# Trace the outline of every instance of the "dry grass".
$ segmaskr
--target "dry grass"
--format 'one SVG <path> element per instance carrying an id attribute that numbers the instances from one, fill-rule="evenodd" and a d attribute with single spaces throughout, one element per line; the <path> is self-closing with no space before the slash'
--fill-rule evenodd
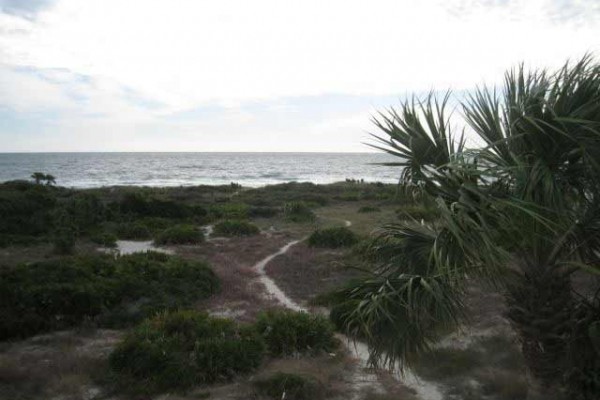
<path id="1" fill-rule="evenodd" d="M 78 399 L 87 398 L 98 391 L 98 382 L 105 375 L 108 355 L 121 336 L 121 332 L 106 330 L 99 330 L 92 333 L 85 333 L 74 331 L 66 331 L 35 337 L 22 342 L 5 343 L 0 354 L 0 399 L 34 399 L 59 397 L 63 399 Z"/>

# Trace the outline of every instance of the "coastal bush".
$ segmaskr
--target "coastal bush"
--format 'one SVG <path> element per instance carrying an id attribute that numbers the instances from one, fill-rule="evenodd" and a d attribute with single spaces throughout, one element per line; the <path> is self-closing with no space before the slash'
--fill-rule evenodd
<path id="1" fill-rule="evenodd" d="M 0 248 L 11 246 L 30 246 L 39 244 L 44 242 L 44 238 L 42 238 L 37 236 L 13 234 L 0 234 Z"/>
<path id="2" fill-rule="evenodd" d="M 333 350 L 337 347 L 337 342 L 333 335 L 333 327 L 327 318 L 319 315 L 314 315 L 303 312 L 298 312 L 286 310 L 271 310 L 262 313 L 259 315 L 255 324 L 257 330 L 264 338 L 268 349 L 271 354 L 275 356 L 288 355 L 299 353 L 308 353 L 315 354 L 321 352 L 329 352 Z"/>
<path id="3" fill-rule="evenodd" d="M 15 235 L 25 235 L 36 236 L 50 232 L 53 228 L 53 211 L 57 203 L 57 195 L 58 189 L 50 186 L 38 185 L 24 181 L 13 181 L 0 184 L 0 233 Z"/>
<path id="4" fill-rule="evenodd" d="M 436 208 L 431 208 L 420 205 L 416 205 L 412 206 L 408 205 L 403 207 L 396 210 L 396 214 L 399 219 L 410 219 L 430 221 L 438 218 L 440 214 Z"/>
<path id="5" fill-rule="evenodd" d="M 89 238 L 92 242 L 107 248 L 115 248 L 117 245 L 117 236 L 111 233 L 107 232 L 102 232 L 94 234 Z"/>
<path id="6" fill-rule="evenodd" d="M 188 260 L 158 252 L 149 251 L 144 253 L 136 253 L 119 257 L 116 261 L 116 273 L 119 285 L 119 291 L 122 301 L 121 305 L 104 316 L 102 320 L 106 325 L 118 326 L 137 321 L 147 316 L 162 310 L 171 310 L 192 305 L 195 301 L 208 297 L 219 290 L 220 286 L 218 278 L 205 262 Z"/>
<path id="7" fill-rule="evenodd" d="M 275 207 L 263 206 L 254 206 L 249 208 L 249 212 L 248 213 L 249 217 L 256 218 L 271 218 L 276 216 L 280 211 L 279 209 Z"/>
<path id="8" fill-rule="evenodd" d="M 96 194 L 82 192 L 84 193 L 77 193 L 65 200 L 61 206 L 64 210 L 72 224 L 79 232 L 85 232 L 105 221 L 107 214 L 107 208 Z"/>
<path id="9" fill-rule="evenodd" d="M 232 237 L 237 236 L 249 236 L 258 234 L 260 232 L 259 228 L 255 225 L 245 221 L 228 220 L 217 223 L 214 227 L 213 235 L 216 236 Z"/>
<path id="10" fill-rule="evenodd" d="M 157 235 L 154 241 L 155 244 L 161 245 L 184 244 L 196 244 L 204 242 L 204 233 L 192 225 L 177 225 L 166 229 Z"/>
<path id="11" fill-rule="evenodd" d="M 53 249 L 54 253 L 60 255 L 68 255 L 73 253 L 74 251 L 76 241 L 75 234 L 72 229 L 64 228 L 59 230 L 54 234 L 52 239 Z"/>
<path id="12" fill-rule="evenodd" d="M 139 222 L 125 222 L 117 225 L 116 230 L 116 234 L 118 238 L 126 240 L 140 240 L 149 239 L 152 237 L 152 233 L 150 229 L 145 225 Z"/>
<path id="13" fill-rule="evenodd" d="M 284 216 L 286 220 L 293 222 L 308 222 L 315 221 L 316 217 L 312 210 L 303 202 L 298 202 L 289 202 L 284 205 L 283 210 Z"/>
<path id="14" fill-rule="evenodd" d="M 109 358 L 110 367 L 120 385 L 130 391 L 150 393 L 174 389 L 184 390 L 194 385 L 229 379 L 238 374 L 250 372 L 260 365 L 264 352 L 264 345 L 261 337 L 249 326 L 241 326 L 230 320 L 210 317 L 206 314 L 193 311 L 164 312 L 144 321 L 137 327 L 118 345 Z"/>
<path id="15" fill-rule="evenodd" d="M 71 258 L 50 260 L 0 269 L 0 339 L 15 337 L 25 337 L 40 332 L 68 327 L 80 322 L 86 318 L 91 318 L 114 306 L 119 298 L 116 283 L 111 277 L 114 273 L 114 261 L 109 257 L 88 257 L 84 258 Z"/>
<path id="16" fill-rule="evenodd" d="M 274 400 L 279 400 L 284 398 L 288 400 L 315 400 L 323 398 L 323 389 L 317 380 L 311 377 L 302 375 L 280 372 L 278 372 L 266 378 L 257 380 L 254 384 L 259 394 Z"/>
<path id="17" fill-rule="evenodd" d="M 249 206 L 245 204 L 237 203 L 225 203 L 212 206 L 210 212 L 215 218 L 220 219 L 227 219 L 240 220 L 248 218 L 249 212 Z"/>
<path id="18" fill-rule="evenodd" d="M 371 206 L 362 206 L 364 207 L 360 207 L 358 211 L 360 213 L 366 213 L 381 212 L 381 210 L 379 207 Z"/>
<path id="19" fill-rule="evenodd" d="M 0 339 L 29 336 L 41 332 L 66 328 L 87 320 L 95 320 L 99 325 L 116 327 L 129 324 L 162 310 L 189 306 L 199 299 L 206 298 L 218 290 L 219 284 L 217 277 L 205 263 L 188 261 L 156 252 L 149 252 L 123 256 L 116 259 L 107 255 L 71 257 L 0 268 Z"/>
<path id="20" fill-rule="evenodd" d="M 313 232 L 308 239 L 309 246 L 314 247 L 338 248 L 341 247 L 349 247 L 357 243 L 358 241 L 356 234 L 346 227 L 336 227 L 334 228 L 320 229 Z"/>
<path id="21" fill-rule="evenodd" d="M 125 194 L 118 204 L 118 207 L 121 214 L 144 217 L 180 218 L 180 219 L 189 217 L 192 213 L 191 208 L 187 205 L 170 200 L 164 200 L 153 198 L 148 198 L 139 192 L 130 192 Z"/>

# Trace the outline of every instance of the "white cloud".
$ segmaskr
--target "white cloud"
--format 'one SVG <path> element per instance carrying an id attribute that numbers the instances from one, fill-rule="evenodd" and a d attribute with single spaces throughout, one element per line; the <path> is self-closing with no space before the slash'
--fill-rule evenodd
<path id="1" fill-rule="evenodd" d="M 280 103 L 279 99 L 335 93 L 359 96 L 401 95 L 433 88 L 461 90 L 483 82 L 497 83 L 505 69 L 523 61 L 535 66 L 557 66 L 569 57 L 579 57 L 587 51 L 600 51 L 600 7 L 596 1 L 530 0 L 445 1 L 351 0 L 305 1 L 259 0 L 251 1 L 217 0 L 197 1 L 187 0 L 59 0 L 36 10 L 35 18 L 0 13 L 0 105 L 19 111 L 56 108 L 81 124 L 113 125 L 115 131 L 137 123 L 136 132 L 161 128 L 161 119 L 172 114 L 213 104 L 238 112 L 223 111 L 222 118 L 186 122 L 195 129 L 237 136 L 230 131 L 243 130 L 252 142 L 272 146 L 270 137 L 278 135 L 279 124 L 268 124 L 243 109 L 248 102 L 263 102 L 271 106 L 274 121 L 295 105 Z M 365 123 L 358 121 L 372 109 L 365 107 L 359 114 L 326 116 L 331 119 L 300 122 L 301 114 L 294 121 L 310 135 L 317 133 L 328 143 L 327 135 L 344 130 L 363 133 Z M 159 150 L 169 140 L 148 135 Z M 288 141 L 277 144 L 282 148 L 299 145 L 290 133 Z M 185 137 L 188 128 L 177 124 L 176 130 Z M 40 74 L 21 72 L 24 67 Z"/>

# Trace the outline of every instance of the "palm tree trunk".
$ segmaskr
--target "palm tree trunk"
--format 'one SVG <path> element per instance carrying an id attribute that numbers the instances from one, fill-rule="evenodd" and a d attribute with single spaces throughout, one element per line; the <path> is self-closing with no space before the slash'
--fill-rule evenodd
<path id="1" fill-rule="evenodd" d="M 574 308 L 569 277 L 545 268 L 545 272 L 526 274 L 508 288 L 508 317 L 520 337 L 523 356 L 531 376 L 535 380 L 533 387 L 537 387 L 547 395 L 559 391 L 564 377 L 567 359 L 566 355 L 570 331 L 570 325 Z"/>

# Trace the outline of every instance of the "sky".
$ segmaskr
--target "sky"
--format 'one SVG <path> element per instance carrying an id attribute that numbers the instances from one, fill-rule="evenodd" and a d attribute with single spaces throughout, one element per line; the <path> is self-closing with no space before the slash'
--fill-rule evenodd
<path id="1" fill-rule="evenodd" d="M 371 117 L 413 95 L 452 90 L 458 98 L 482 84 L 499 85 L 506 70 L 524 62 L 527 66 L 555 68 L 588 52 L 600 57 L 600 0 L 301 0 L 0 0 L 0 152 L 109 151 L 368 151 L 369 133 L 376 133 Z M 462 124 L 459 111 L 455 123 Z"/>

